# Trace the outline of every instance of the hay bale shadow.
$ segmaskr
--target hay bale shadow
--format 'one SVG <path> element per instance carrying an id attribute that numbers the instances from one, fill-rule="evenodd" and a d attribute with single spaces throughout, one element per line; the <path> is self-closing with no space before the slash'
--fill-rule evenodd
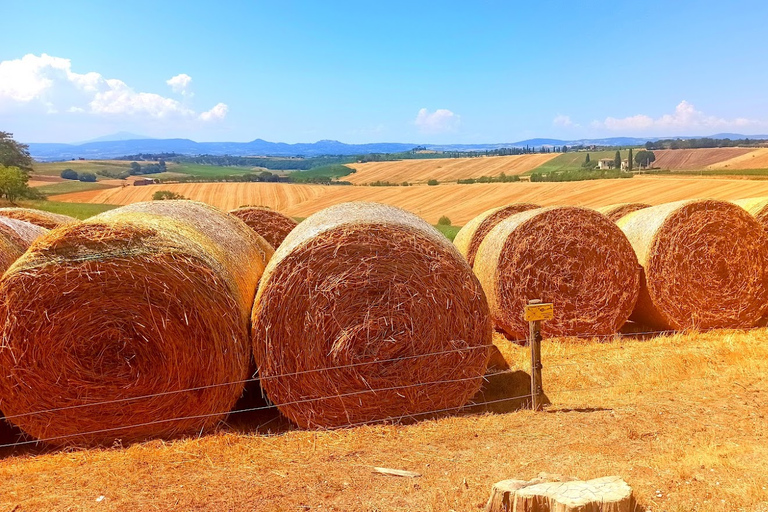
<path id="1" fill-rule="evenodd" d="M 241 397 L 226 420 L 226 425 L 230 431 L 246 434 L 274 434 L 286 432 L 294 428 L 290 421 L 280 413 L 278 409 L 265 398 L 258 380 L 254 380 L 247 383 Z"/>

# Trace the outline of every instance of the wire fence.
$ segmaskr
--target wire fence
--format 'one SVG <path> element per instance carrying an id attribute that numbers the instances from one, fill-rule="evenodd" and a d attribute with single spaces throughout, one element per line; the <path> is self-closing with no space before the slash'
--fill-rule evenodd
<path id="1" fill-rule="evenodd" d="M 515 373 L 526 369 L 525 365 L 521 368 L 511 368 L 488 372 L 484 375 L 451 379 L 443 379 L 377 388 L 368 388 L 352 392 L 305 398 L 281 403 L 270 403 L 253 407 L 160 419 L 37 439 L 21 439 L 15 442 L 0 444 L 0 449 L 9 449 L 25 446 L 56 442 L 170 423 L 272 410 L 276 411 L 283 407 L 327 400 L 342 399 L 372 393 L 380 393 L 475 380 L 482 378 L 487 382 L 492 378 Z M 366 366 L 387 364 L 470 351 L 490 349 L 494 343 L 471 347 L 465 347 L 435 352 L 341 365 L 316 368 L 239 380 L 110 400 L 105 400 L 9 415 L 4 418 L 11 421 L 25 417 L 139 401 L 165 396 L 198 391 L 224 386 L 241 385 L 253 382 L 293 377 L 315 373 L 358 369 Z M 336 428 L 346 428 L 378 424 L 395 423 L 448 413 L 456 413 L 511 402 L 532 399 L 534 395 L 530 391 L 524 394 L 469 403 L 465 405 L 348 423 Z M 568 338 L 599 340 L 609 339 L 619 342 L 631 337 L 659 336 L 673 334 L 678 332 L 665 330 L 615 334 L 604 336 L 573 336 Z M 635 386 L 643 383 L 629 383 L 588 386 L 551 390 L 555 394 L 593 391 Z M 585 364 L 579 360 L 551 364 L 544 362 L 547 369 Z M 709 378 L 705 376 L 693 376 L 680 379 L 663 379 L 668 383 Z M 659 351 L 647 356 L 633 355 L 632 360 L 659 359 Z M 625 349 L 621 346 L 611 347 L 603 346 L 601 352 Z M 687 351 L 695 351 L 706 347 L 686 345 Z M 527 339 L 507 340 L 514 344 L 524 344 Z M 678 353 L 672 349 L 665 349 L 669 354 Z M 739 333 L 753 329 L 738 330 Z M 703 333 L 711 330 L 697 331 Z"/>

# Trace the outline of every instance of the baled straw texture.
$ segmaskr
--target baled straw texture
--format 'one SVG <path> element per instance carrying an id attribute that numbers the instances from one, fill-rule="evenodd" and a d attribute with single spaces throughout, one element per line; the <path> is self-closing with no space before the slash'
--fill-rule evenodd
<path id="1" fill-rule="evenodd" d="M 486 299 L 474 274 L 453 245 L 425 221 L 399 208 L 373 203 L 344 203 L 318 212 L 301 223 L 286 239 L 266 268 L 257 295 L 252 316 L 254 354 L 264 392 L 290 420 L 303 427 L 334 427 L 461 407 L 479 390 L 489 355 L 492 332 Z"/>
<path id="2" fill-rule="evenodd" d="M 53 229 L 63 225 L 79 222 L 79 220 L 69 216 L 30 208 L 5 207 L 7 208 L 0 208 L 0 216 L 16 219 L 28 222 L 47 229 Z"/>
<path id="3" fill-rule="evenodd" d="M 3 344 L 0 354 L 0 404 L 9 420 L 37 439 L 71 435 L 51 443 L 108 444 L 117 439 L 128 441 L 208 430 L 224 418 L 242 392 L 250 364 L 249 315 L 257 284 L 272 249 L 242 222 L 210 206 L 190 201 L 164 201 L 129 205 L 53 231 L 36 241 L 0 280 L 0 316 Z M 162 421 L 188 416 L 199 416 L 179 421 Z"/>
<path id="4" fill-rule="evenodd" d="M 474 270 L 485 290 L 496 327 L 510 339 L 524 339 L 528 333 L 528 324 L 524 319 L 524 307 L 532 298 L 554 303 L 554 319 L 542 323 L 542 334 L 547 336 L 607 335 L 614 333 L 625 323 L 632 311 L 639 292 L 640 271 L 636 257 L 628 241 L 619 228 L 605 216 L 593 210 L 579 207 L 553 207 L 519 213 L 503 221 L 487 235 L 477 252 Z"/>
<path id="5" fill-rule="evenodd" d="M 759 223 L 768 231 L 768 197 L 759 197 L 757 198 L 751 198 L 732 201 L 736 205 L 740 206 L 756 218 Z"/>
<path id="6" fill-rule="evenodd" d="M 471 220 L 459 230 L 454 239 L 454 244 L 473 268 L 477 250 L 483 240 L 492 229 L 502 221 L 511 216 L 524 211 L 539 208 L 539 206 L 531 203 L 514 203 L 508 205 L 499 207 L 485 211 Z"/>
<path id="7" fill-rule="evenodd" d="M 37 225 L 32 224 L 28 222 L 0 216 L 0 274 L 6 271 L 27 249 L 37 238 L 47 233 L 48 230 Z"/>
<path id="8" fill-rule="evenodd" d="M 644 270 L 644 280 L 639 299 L 632 319 L 653 328 L 663 329 L 712 328 L 745 328 L 753 326 L 761 317 L 768 301 L 768 238 L 760 224 L 742 208 L 729 202 L 712 200 L 690 200 L 665 204 L 637 211 L 622 218 L 618 223 L 629 239 Z"/>
<path id="9" fill-rule="evenodd" d="M 651 206 L 650 204 L 642 203 L 620 203 L 596 208 L 597 211 L 608 217 L 611 221 L 616 222 L 626 215 L 635 211 L 647 208 Z"/>
<path id="10" fill-rule="evenodd" d="M 258 234 L 260 235 L 276 249 L 278 248 L 285 238 L 297 225 L 294 220 L 281 213 L 266 207 L 252 207 L 248 206 L 235 209 L 230 211 L 229 213 L 239 218 Z"/>

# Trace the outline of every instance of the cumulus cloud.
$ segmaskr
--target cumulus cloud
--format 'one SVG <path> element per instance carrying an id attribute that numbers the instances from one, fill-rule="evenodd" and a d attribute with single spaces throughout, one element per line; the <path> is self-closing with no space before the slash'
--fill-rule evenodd
<path id="1" fill-rule="evenodd" d="M 227 107 L 220 103 L 210 110 L 199 115 L 189 107 L 174 99 L 153 93 L 136 91 L 120 79 L 107 78 L 96 72 L 82 74 L 74 72 L 70 60 L 45 54 L 38 56 L 30 54 L 18 59 L 0 62 L 0 110 L 12 108 L 37 109 L 49 114 L 64 112 L 72 114 L 88 114 L 105 117 L 123 117 L 157 119 L 191 119 L 197 117 L 203 120 L 221 119 L 226 115 Z M 175 90 L 185 92 L 191 80 L 188 75 L 180 74 L 166 82 Z"/>
<path id="2" fill-rule="evenodd" d="M 564 115 L 557 115 L 553 120 L 553 125 L 562 127 L 571 128 L 576 128 L 581 126 L 571 120 L 570 116 Z"/>
<path id="3" fill-rule="evenodd" d="M 214 121 L 224 119 L 228 112 L 228 106 L 223 103 L 219 103 L 209 110 L 200 114 L 199 118 L 203 121 Z"/>
<path id="4" fill-rule="evenodd" d="M 439 109 L 431 113 L 425 108 L 419 110 L 414 122 L 420 132 L 427 134 L 432 134 L 450 132 L 456 131 L 460 123 L 460 116 L 447 109 Z"/>
<path id="5" fill-rule="evenodd" d="M 192 96 L 192 93 L 188 89 L 192 79 L 189 75 L 183 73 L 175 76 L 166 81 L 166 82 L 171 88 L 174 93 L 178 93 L 184 96 Z"/>
<path id="6" fill-rule="evenodd" d="M 760 121 L 743 118 L 726 119 L 707 115 L 696 109 L 694 105 L 684 100 L 675 107 L 674 113 L 664 115 L 655 119 L 647 115 L 641 114 L 623 118 L 608 117 L 603 121 L 593 121 L 593 126 L 599 128 L 605 128 L 612 131 L 631 132 L 644 132 L 656 131 L 666 134 L 684 135 L 683 131 L 708 130 L 722 130 L 766 127 L 768 123 Z"/>

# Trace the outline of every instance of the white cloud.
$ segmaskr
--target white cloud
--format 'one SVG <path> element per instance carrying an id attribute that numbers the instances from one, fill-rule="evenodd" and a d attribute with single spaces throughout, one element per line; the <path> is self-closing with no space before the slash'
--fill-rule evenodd
<path id="1" fill-rule="evenodd" d="M 166 82 L 171 88 L 173 92 L 178 93 L 184 96 L 192 96 L 192 93 L 188 89 L 192 79 L 189 75 L 183 73 L 173 77 L 166 81 Z"/>
<path id="2" fill-rule="evenodd" d="M 223 103 L 219 103 L 209 110 L 200 114 L 199 118 L 203 121 L 214 121 L 224 119 L 228 112 L 228 106 Z"/>
<path id="3" fill-rule="evenodd" d="M 420 132 L 427 134 L 432 134 L 450 132 L 456 131 L 460 123 L 460 116 L 447 109 L 439 109 L 431 113 L 425 108 L 420 109 L 414 122 Z"/>
<path id="4" fill-rule="evenodd" d="M 158 119 L 192 119 L 199 116 L 194 110 L 176 100 L 153 93 L 136 91 L 122 80 L 105 77 L 96 72 L 81 74 L 74 72 L 70 60 L 43 54 L 39 56 L 29 54 L 19 59 L 0 62 L 0 112 L 5 108 L 23 108 L 50 114 L 65 113 L 115 118 Z M 228 110 L 225 104 L 219 104 L 209 111 L 199 115 L 201 120 L 222 119 Z M 191 79 L 188 75 L 180 74 L 166 82 L 175 90 L 186 91 Z"/>
<path id="5" fill-rule="evenodd" d="M 553 125 L 562 127 L 571 128 L 577 128 L 581 126 L 579 124 L 575 123 L 571 120 L 570 116 L 564 115 L 557 115 L 553 120 Z"/>
<path id="6" fill-rule="evenodd" d="M 695 108 L 693 104 L 683 100 L 675 109 L 674 113 L 664 115 L 655 119 L 647 115 L 640 114 L 633 116 L 622 118 L 607 117 L 604 121 L 595 121 L 591 124 L 597 128 L 605 128 L 612 131 L 619 131 L 627 133 L 634 132 L 641 132 L 646 133 L 653 130 L 661 134 L 684 135 L 699 130 L 721 130 L 766 127 L 768 123 L 744 118 L 726 119 L 707 115 Z"/>

